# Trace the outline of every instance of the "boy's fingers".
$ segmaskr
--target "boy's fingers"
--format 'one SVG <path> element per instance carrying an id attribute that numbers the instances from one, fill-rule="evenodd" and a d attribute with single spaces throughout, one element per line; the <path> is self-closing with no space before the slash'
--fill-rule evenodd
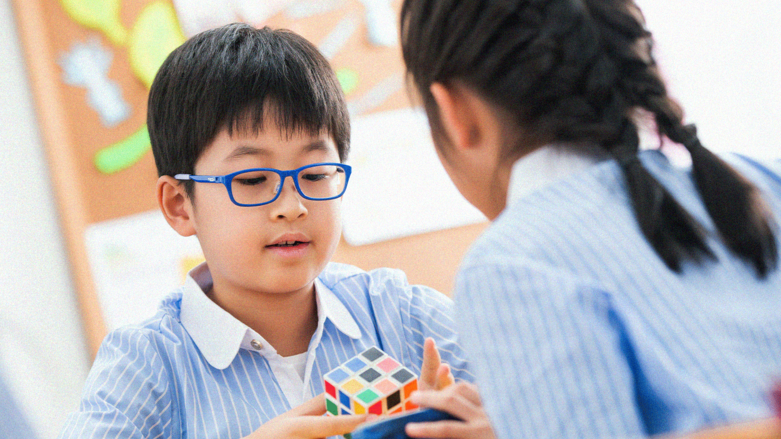
<path id="1" fill-rule="evenodd" d="M 321 392 L 321 394 L 311 399 L 292 409 L 281 416 L 287 417 L 292 416 L 317 416 L 322 415 L 326 412 L 325 403 L 325 394 Z"/>
<path id="2" fill-rule="evenodd" d="M 317 438 L 341 435 L 352 432 L 359 425 L 367 420 L 368 415 L 340 415 L 338 416 L 315 416 L 303 417 L 296 421 L 299 427 L 297 430 L 305 437 Z"/>
<path id="3" fill-rule="evenodd" d="M 424 343 L 423 358 L 423 363 L 421 369 L 420 381 L 421 387 L 425 390 L 427 390 L 435 388 L 437 383 L 437 372 L 441 363 L 441 359 L 435 343 L 431 337 L 425 339 Z"/>

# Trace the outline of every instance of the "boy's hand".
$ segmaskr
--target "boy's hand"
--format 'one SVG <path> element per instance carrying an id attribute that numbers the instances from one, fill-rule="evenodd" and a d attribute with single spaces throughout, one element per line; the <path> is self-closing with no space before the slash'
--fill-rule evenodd
<path id="1" fill-rule="evenodd" d="M 244 439 L 310 439 L 341 435 L 352 432 L 356 427 L 368 419 L 368 415 L 356 415 L 322 416 L 325 412 L 325 395 L 321 394 L 316 397 L 289 411 L 272 419 Z"/>
<path id="2" fill-rule="evenodd" d="M 440 391 L 431 390 L 414 392 L 411 398 L 412 402 L 422 407 L 434 408 L 452 414 L 464 421 L 444 421 L 420 423 L 410 423 L 406 425 L 405 432 L 411 437 L 437 439 L 450 438 L 465 439 L 469 438 L 484 439 L 496 439 L 488 417 L 483 408 L 476 386 L 470 383 L 461 382 Z"/>
<path id="3" fill-rule="evenodd" d="M 425 339 L 424 344 L 423 361 L 419 383 L 420 390 L 441 390 L 449 386 L 455 382 L 454 378 L 448 365 L 441 363 L 441 359 L 434 340 L 430 337 Z"/>

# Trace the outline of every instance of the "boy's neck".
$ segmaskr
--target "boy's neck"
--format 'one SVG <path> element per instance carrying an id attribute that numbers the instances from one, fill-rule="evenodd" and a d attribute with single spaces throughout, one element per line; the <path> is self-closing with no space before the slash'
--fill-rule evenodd
<path id="1" fill-rule="evenodd" d="M 278 354 L 284 357 L 303 353 L 307 351 L 309 343 L 317 327 L 318 319 L 318 313 L 313 283 L 306 288 L 295 292 L 280 294 L 271 294 L 255 292 L 254 294 L 236 294 L 220 290 L 215 286 L 207 294 L 212 301 L 258 333 L 275 348 Z"/>

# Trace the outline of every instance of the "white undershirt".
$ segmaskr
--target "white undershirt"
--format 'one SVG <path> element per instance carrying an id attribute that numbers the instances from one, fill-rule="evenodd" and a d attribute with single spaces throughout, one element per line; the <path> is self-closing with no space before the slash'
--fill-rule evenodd
<path id="1" fill-rule="evenodd" d="M 286 357 L 282 357 L 282 361 L 285 366 L 293 368 L 296 371 L 303 381 L 305 373 L 307 356 L 307 352 L 303 353 Z"/>

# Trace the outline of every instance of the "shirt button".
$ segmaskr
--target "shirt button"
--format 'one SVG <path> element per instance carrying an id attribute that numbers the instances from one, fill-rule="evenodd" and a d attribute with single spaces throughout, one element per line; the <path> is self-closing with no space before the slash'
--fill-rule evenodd
<path id="1" fill-rule="evenodd" d="M 258 350 L 262 349 L 263 345 L 257 340 L 253 339 L 250 343 L 252 347 Z"/>

